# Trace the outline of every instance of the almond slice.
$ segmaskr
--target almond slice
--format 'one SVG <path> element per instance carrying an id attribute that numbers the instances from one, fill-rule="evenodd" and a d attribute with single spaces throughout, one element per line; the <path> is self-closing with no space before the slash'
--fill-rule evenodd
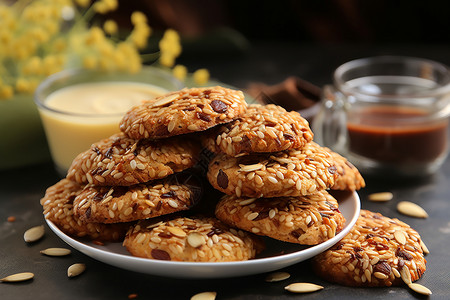
<path id="1" fill-rule="evenodd" d="M 265 279 L 266 282 L 276 282 L 285 280 L 289 278 L 290 278 L 290 274 L 286 272 L 273 272 L 275 273 L 268 274 L 266 278 Z"/>
<path id="2" fill-rule="evenodd" d="M 43 225 L 39 225 L 31 228 L 26 231 L 25 230 L 24 237 L 25 242 L 34 242 L 42 238 L 43 237 L 45 232 L 44 227 Z"/>
<path id="3" fill-rule="evenodd" d="M 426 287 L 420 284 L 414 283 L 412 283 L 408 285 L 412 290 L 418 293 L 425 295 L 430 295 L 432 294 L 431 290 L 430 290 Z"/>
<path id="4" fill-rule="evenodd" d="M 11 275 L 8 276 L 0 279 L 1 282 L 17 282 L 29 280 L 33 278 L 34 276 L 34 274 L 30 272 L 22 272 L 24 273 L 19 273 Z"/>
<path id="5" fill-rule="evenodd" d="M 39 251 L 41 252 L 39 253 L 49 256 L 65 256 L 71 254 L 71 250 L 70 249 L 62 248 L 48 248 L 44 250 Z"/>
<path id="6" fill-rule="evenodd" d="M 318 285 L 310 283 L 293 283 L 285 287 L 285 290 L 288 290 L 289 292 L 296 293 L 308 293 L 317 291 L 323 289 L 323 286 Z"/>
<path id="7" fill-rule="evenodd" d="M 199 293 L 191 297 L 190 300 L 215 300 L 217 295 L 217 293 L 215 292 L 201 292 L 203 293 Z"/>
<path id="8" fill-rule="evenodd" d="M 181 238 L 186 236 L 187 235 L 186 232 L 181 229 L 177 227 L 174 227 L 168 226 L 167 229 L 172 235 L 179 237 L 181 237 Z"/>
<path id="9" fill-rule="evenodd" d="M 177 94 L 173 94 L 162 98 L 151 104 L 151 107 L 156 107 L 163 106 L 174 101 L 174 100 L 178 98 L 179 95 Z"/>
<path id="10" fill-rule="evenodd" d="M 86 267 L 86 265 L 82 263 L 77 263 L 72 265 L 68 268 L 67 273 L 68 277 L 74 277 L 79 275 L 85 271 Z"/>
<path id="11" fill-rule="evenodd" d="M 398 203 L 397 208 L 400 213 L 413 217 L 420 218 L 427 218 L 428 214 L 423 208 L 416 204 L 408 201 L 402 201 Z"/>
<path id="12" fill-rule="evenodd" d="M 190 246 L 194 248 L 197 248 L 205 244 L 206 244 L 206 242 L 204 238 L 201 234 L 196 232 L 191 232 L 187 237 L 187 241 Z"/>
<path id="13" fill-rule="evenodd" d="M 393 199 L 393 194 L 390 192 L 382 192 L 378 193 L 374 193 L 369 195 L 368 198 L 370 201 L 381 202 L 389 201 Z"/>

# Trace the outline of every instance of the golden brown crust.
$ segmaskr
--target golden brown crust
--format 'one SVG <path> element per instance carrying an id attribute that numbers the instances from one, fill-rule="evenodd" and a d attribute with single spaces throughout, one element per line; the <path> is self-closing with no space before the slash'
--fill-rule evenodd
<path id="1" fill-rule="evenodd" d="M 283 241 L 307 245 L 316 245 L 333 237 L 344 228 L 345 219 L 338 209 L 338 201 L 325 191 L 321 191 L 311 195 L 296 197 L 264 198 L 239 198 L 235 196 L 224 196 L 218 204 L 215 211 L 217 218 L 230 225 L 260 235 L 266 236 Z"/>
<path id="2" fill-rule="evenodd" d="M 299 149 L 312 140 L 313 134 L 309 127 L 308 121 L 301 117 L 299 113 L 294 111 L 288 112 L 283 108 L 274 104 L 265 105 L 253 104 L 248 106 L 243 115 L 236 120 L 228 124 L 220 126 L 216 129 L 212 131 L 208 137 L 204 139 L 204 145 L 212 152 L 224 153 L 231 156 L 236 156 L 258 152 L 277 152 L 292 149 Z"/>
<path id="3" fill-rule="evenodd" d="M 122 241 L 130 225 L 129 223 L 113 224 L 89 223 L 82 223 L 73 213 L 73 201 L 80 193 L 83 187 L 78 184 L 67 179 L 63 179 L 47 189 L 45 195 L 40 201 L 41 205 L 43 206 L 45 218 L 53 222 L 60 230 L 69 235 L 75 237 L 87 237 L 94 240 L 115 242 Z"/>
<path id="4" fill-rule="evenodd" d="M 418 233 L 408 225 L 397 219 L 392 219 L 385 217 L 378 213 L 374 213 L 366 210 L 361 210 L 360 216 L 352 230 L 337 244 L 330 249 L 316 256 L 313 261 L 314 270 L 321 276 L 329 281 L 349 286 L 365 286 L 369 287 L 399 285 L 404 282 L 408 283 L 418 280 L 426 270 L 426 263 L 421 246 L 421 239 Z"/>
<path id="5" fill-rule="evenodd" d="M 126 137 L 123 133 L 119 133 L 101 141 L 93 144 L 90 149 L 78 155 L 74 160 L 67 174 L 67 178 L 82 184 L 90 183 L 100 186 L 128 186 L 153 180 L 164 178 L 174 173 L 182 171 L 193 166 L 198 160 L 198 155 L 201 148 L 193 141 L 177 137 L 158 141 L 144 140 L 137 140 Z"/>
<path id="6" fill-rule="evenodd" d="M 339 190 L 346 190 L 353 191 L 358 190 L 365 187 L 365 183 L 364 179 L 357 168 L 349 161 L 344 157 L 337 153 L 327 148 L 326 148 L 331 154 L 335 162 L 337 177 L 334 184 L 330 189 Z"/>
<path id="7" fill-rule="evenodd" d="M 213 158 L 209 165 L 207 176 L 209 181 L 213 187 L 229 195 L 233 195 L 251 197 L 275 197 L 308 195 L 330 187 L 335 183 L 336 171 L 331 154 L 315 143 L 310 141 L 302 150 L 288 150 L 283 152 L 263 154 L 256 154 L 238 157 L 231 157 L 224 154 L 220 154 Z"/>
<path id="8" fill-rule="evenodd" d="M 242 92 L 218 86 L 214 87 L 184 89 L 161 96 L 134 107 L 125 114 L 120 124 L 120 129 L 128 136 L 136 139 L 149 138 L 156 139 L 205 130 L 219 124 L 228 123 L 241 115 L 247 106 Z"/>
<path id="9" fill-rule="evenodd" d="M 177 218 L 177 219 L 166 221 L 161 221 L 155 224 L 155 221 L 141 221 L 135 226 L 129 230 L 123 244 L 133 256 L 162 260 L 180 261 L 211 262 L 241 261 L 254 258 L 256 254 L 262 251 L 263 246 L 261 241 L 257 237 L 239 230 L 231 229 L 226 225 L 214 218 Z"/>

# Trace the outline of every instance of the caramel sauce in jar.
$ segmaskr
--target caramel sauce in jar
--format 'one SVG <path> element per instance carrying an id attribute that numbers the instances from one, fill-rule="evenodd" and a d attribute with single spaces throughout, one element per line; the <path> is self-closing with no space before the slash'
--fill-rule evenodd
<path id="1" fill-rule="evenodd" d="M 448 144 L 448 118 L 443 119 L 433 120 L 427 118 L 428 113 L 422 109 L 398 106 L 380 106 L 363 109 L 353 113 L 354 117 L 348 120 L 347 125 L 349 141 L 349 151 L 353 154 L 371 159 L 378 162 L 390 164 L 402 164 L 425 163 L 432 162 L 446 155 Z"/>

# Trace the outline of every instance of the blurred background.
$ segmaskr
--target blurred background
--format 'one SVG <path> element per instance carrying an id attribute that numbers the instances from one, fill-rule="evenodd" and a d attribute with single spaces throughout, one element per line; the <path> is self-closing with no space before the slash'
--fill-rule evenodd
<path id="1" fill-rule="evenodd" d="M 153 39 L 158 39 L 165 28 L 172 28 L 178 31 L 182 38 L 183 52 L 177 61 L 195 69 L 205 67 L 210 69 L 212 78 L 219 73 L 214 70 L 219 67 L 221 73 L 231 84 L 248 85 L 246 70 L 242 70 L 243 74 L 236 74 L 236 81 L 230 72 L 237 72 L 227 65 L 226 61 L 243 59 L 248 67 L 256 67 L 257 71 L 251 69 L 253 80 L 273 84 L 282 80 L 277 69 L 278 64 L 286 72 L 285 76 L 299 75 L 321 86 L 331 80 L 331 72 L 339 64 L 352 59 L 370 55 L 394 54 L 426 57 L 448 63 L 446 46 L 450 44 L 450 19 L 448 15 L 450 8 L 450 2 L 434 0 L 430 1 L 404 0 L 393 1 L 383 0 L 270 0 L 252 1 L 230 0 L 154 0 L 132 1 L 120 0 L 120 11 L 114 18 L 119 20 L 123 26 L 127 26 L 129 14 L 135 10 L 141 10 L 147 15 L 150 26 L 154 29 Z M 302 56 L 310 62 L 317 58 L 317 71 L 309 72 L 291 61 L 301 62 Z M 268 62 L 264 66 L 253 66 L 251 62 L 263 58 Z M 430 45 L 436 45 L 446 50 L 429 51 Z M 332 56 L 329 62 L 324 57 Z"/>

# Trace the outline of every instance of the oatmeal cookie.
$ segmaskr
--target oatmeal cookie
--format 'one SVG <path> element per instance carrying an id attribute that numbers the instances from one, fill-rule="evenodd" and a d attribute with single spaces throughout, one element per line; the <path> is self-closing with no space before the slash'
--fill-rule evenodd
<path id="1" fill-rule="evenodd" d="M 349 161 L 344 157 L 337 153 L 327 148 L 326 149 L 330 152 L 335 162 L 337 177 L 333 186 L 331 186 L 331 189 L 336 190 L 346 190 L 353 191 L 358 190 L 365 187 L 365 183 L 364 179 L 357 168 Z"/>
<path id="2" fill-rule="evenodd" d="M 190 183 L 184 184 L 177 176 L 172 176 L 164 179 L 131 186 L 130 187 L 116 186 L 108 187 L 102 186 L 87 185 L 83 190 L 75 199 L 73 203 L 75 216 L 79 218 L 82 222 L 95 222 L 108 223 L 127 222 L 156 217 L 180 211 L 187 210 L 199 200 L 201 187 Z"/>
<path id="3" fill-rule="evenodd" d="M 330 153 L 315 143 L 310 141 L 305 147 L 300 150 L 288 150 L 284 152 L 261 154 L 255 154 L 238 157 L 233 157 L 223 154 L 219 154 L 214 158 L 210 162 L 207 175 L 209 181 L 213 187 L 229 195 L 233 195 L 251 197 L 276 197 L 308 195 L 330 187 L 335 183 L 336 169 L 333 159 Z"/>
<path id="4" fill-rule="evenodd" d="M 171 220 L 154 223 L 154 221 L 139 221 L 137 225 L 131 228 L 128 232 L 123 244 L 132 255 L 152 259 L 178 261 L 205 262 L 215 262 L 238 261 L 251 259 L 263 249 L 262 241 L 252 234 L 231 228 L 214 218 L 178 218 Z"/>
<path id="5" fill-rule="evenodd" d="M 216 217 L 227 224 L 259 235 L 267 236 L 282 241 L 307 245 L 315 245 L 323 242 L 333 237 L 344 228 L 345 219 L 338 209 L 338 202 L 326 191 L 320 191 L 316 193 L 307 196 L 291 197 L 263 198 L 244 198 L 226 195 L 221 200 L 216 207 Z"/>
<path id="6" fill-rule="evenodd" d="M 320 254 L 313 259 L 313 269 L 321 276 L 329 281 L 348 286 L 361 286 L 370 287 L 399 285 L 404 282 L 408 284 L 419 279 L 426 270 L 426 262 L 422 249 L 424 245 L 418 233 L 408 225 L 397 219 L 391 219 L 376 213 L 365 210 L 361 210 L 360 216 L 352 230 L 339 242 L 330 249 Z"/>
<path id="7" fill-rule="evenodd" d="M 299 113 L 294 111 L 288 112 L 283 108 L 279 106 L 271 104 L 267 105 L 251 104 L 246 110 L 241 117 L 231 123 L 214 128 L 211 133 L 203 142 L 205 147 L 214 152 L 220 152 L 232 156 L 244 155 L 256 152 L 277 152 L 292 149 L 296 149 L 304 147 L 306 143 L 312 141 L 313 135 L 307 120 L 301 117 Z"/>
<path id="8" fill-rule="evenodd" d="M 82 223 L 73 213 L 73 200 L 81 193 L 83 186 L 67 179 L 63 179 L 47 189 L 44 197 L 40 200 L 45 218 L 53 222 L 60 230 L 69 235 L 75 237 L 87 237 L 94 240 L 109 242 L 115 242 L 123 240 L 127 231 L 131 223 L 110 224 L 92 223 Z"/>
<path id="9" fill-rule="evenodd" d="M 228 123 L 241 115 L 247 106 L 242 92 L 218 86 L 214 87 L 184 89 L 176 92 L 172 92 L 160 97 L 147 101 L 140 105 L 134 107 L 125 114 L 120 124 L 121 131 L 131 138 L 139 139 L 146 138 L 156 139 L 205 130 L 219 124 Z"/>
<path id="10" fill-rule="evenodd" d="M 198 160 L 198 155 L 200 151 L 200 147 L 193 141 L 177 137 L 163 140 L 153 141 L 147 139 L 141 140 L 137 140 L 126 137 L 123 133 L 119 133 L 101 141 L 93 144 L 90 149 L 78 155 L 74 160 L 67 174 L 67 178 L 82 184 L 88 183 L 100 186 L 128 186 L 153 180 L 164 178 L 176 172 L 180 172 L 193 166 Z"/>

